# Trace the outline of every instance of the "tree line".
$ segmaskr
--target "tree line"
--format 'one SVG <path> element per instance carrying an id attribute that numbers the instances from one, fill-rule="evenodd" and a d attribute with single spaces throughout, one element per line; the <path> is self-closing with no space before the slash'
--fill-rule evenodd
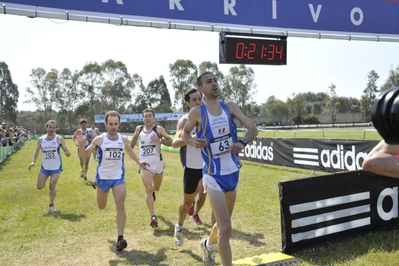
<path id="1" fill-rule="evenodd" d="M 172 101 L 165 79 L 162 75 L 152 80 L 145 86 L 140 74 L 130 74 L 126 66 L 123 62 L 110 59 L 100 64 L 96 62 L 86 63 L 81 70 L 72 71 L 65 67 L 61 72 L 55 68 L 47 72 L 42 68 L 32 69 L 30 76 L 30 86 L 25 89 L 25 98 L 27 103 L 35 107 L 35 111 L 18 111 L 18 101 L 19 93 L 18 86 L 12 82 L 11 71 L 5 62 L 0 62 L 0 115 L 3 120 L 11 122 L 16 125 L 24 125 L 26 129 L 40 130 L 45 122 L 50 119 L 55 119 L 59 124 L 59 128 L 65 133 L 72 133 L 78 125 L 79 118 L 84 117 L 90 120 L 97 114 L 103 114 L 110 110 L 116 110 L 120 113 L 140 113 L 146 108 L 152 108 L 158 113 L 184 111 L 184 93 L 190 88 L 196 87 L 196 79 L 199 74 L 208 71 L 215 73 L 219 80 L 221 91 L 221 100 L 235 102 L 247 116 L 267 116 L 269 121 L 256 121 L 268 124 L 272 124 L 284 119 L 293 120 L 296 124 L 317 123 L 317 114 L 330 114 L 332 123 L 338 113 L 361 112 L 364 121 L 370 121 L 371 109 L 378 94 L 384 89 L 395 86 L 399 86 L 399 66 L 390 70 L 389 77 L 379 89 L 376 84 L 379 76 L 373 69 L 367 75 L 368 81 L 359 99 L 351 97 L 339 97 L 336 92 L 336 85 L 332 84 L 323 92 L 294 93 L 284 101 L 271 95 L 263 104 L 258 104 L 252 99 L 257 90 L 253 68 L 244 65 L 232 66 L 227 74 L 222 73 L 218 68 L 218 64 L 207 61 L 201 62 L 198 67 L 190 60 L 180 59 L 169 65 L 169 78 L 175 95 Z"/>

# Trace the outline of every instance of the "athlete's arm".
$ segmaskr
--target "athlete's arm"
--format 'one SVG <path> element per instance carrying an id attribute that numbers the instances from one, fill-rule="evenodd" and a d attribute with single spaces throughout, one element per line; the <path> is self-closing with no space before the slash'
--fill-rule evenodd
<path id="1" fill-rule="evenodd" d="M 172 146 L 173 139 L 172 138 L 167 132 L 166 129 L 160 126 L 158 126 L 157 129 L 158 133 L 160 136 L 160 143 L 165 145 L 168 146 Z"/>
<path id="2" fill-rule="evenodd" d="M 185 125 L 188 120 L 187 116 L 184 116 L 179 119 L 179 120 L 176 127 L 176 133 L 174 137 L 172 142 L 172 146 L 175 148 L 182 147 L 186 145 L 186 142 L 182 139 L 183 131 Z"/>
<path id="3" fill-rule="evenodd" d="M 141 126 L 137 126 L 133 135 L 130 145 L 131 148 L 133 149 L 136 144 L 139 137 L 140 130 Z"/>
<path id="4" fill-rule="evenodd" d="M 59 144 L 59 146 L 60 144 L 64 152 L 65 156 L 69 157 L 70 155 L 70 150 L 66 147 L 65 140 L 60 136 L 58 136 Z"/>
<path id="5" fill-rule="evenodd" d="M 32 162 L 28 167 L 28 168 L 30 171 L 32 167 L 36 165 L 35 164 L 37 160 L 39 153 L 41 149 L 41 143 L 42 139 L 40 137 L 37 141 L 37 145 L 33 156 L 33 160 Z"/>
<path id="6" fill-rule="evenodd" d="M 227 104 L 233 117 L 232 119 L 236 118 L 247 130 L 245 136 L 243 136 L 247 139 L 248 143 L 253 141 L 256 137 L 258 134 L 258 130 L 252 122 L 247 116 L 243 114 L 239 107 L 234 103 L 232 102 L 227 103 Z M 230 152 L 232 153 L 236 153 L 240 152 L 244 147 L 245 149 L 245 145 L 240 142 L 237 142 L 230 146 Z"/>
<path id="7" fill-rule="evenodd" d="M 190 111 L 188 115 L 188 120 L 186 123 L 184 127 L 182 136 L 184 141 L 189 145 L 190 145 L 196 148 L 202 148 L 206 146 L 207 142 L 205 139 L 193 138 L 195 137 L 191 135 L 192 130 L 200 123 L 201 111 L 200 106 L 194 106 Z"/>
<path id="8" fill-rule="evenodd" d="M 122 136 L 125 146 L 125 150 L 132 160 L 136 162 L 140 167 L 144 167 L 148 165 L 149 167 L 149 164 L 147 162 L 143 161 L 139 161 L 139 160 L 134 151 L 129 145 L 127 137 L 123 136 Z"/>

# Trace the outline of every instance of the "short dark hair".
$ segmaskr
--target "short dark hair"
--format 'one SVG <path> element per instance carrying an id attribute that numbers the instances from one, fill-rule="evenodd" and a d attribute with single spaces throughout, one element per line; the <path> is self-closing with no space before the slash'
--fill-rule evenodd
<path id="1" fill-rule="evenodd" d="M 114 116 L 118 117 L 119 123 L 120 121 L 120 115 L 117 111 L 111 110 L 112 111 L 108 111 L 105 115 L 105 119 L 104 121 L 106 125 L 108 121 L 108 117 L 116 117 Z"/>
<path id="2" fill-rule="evenodd" d="M 197 78 L 197 86 L 201 86 L 203 85 L 202 81 L 202 77 L 205 75 L 209 74 L 213 74 L 214 73 L 208 71 L 203 73 Z"/>
<path id="3" fill-rule="evenodd" d="M 191 96 L 191 94 L 198 92 L 199 92 L 196 88 L 191 88 L 193 89 L 189 89 L 184 95 L 184 101 L 186 102 L 190 102 Z M 191 109 L 187 106 L 185 106 L 188 108 L 189 111 Z M 200 94 L 202 98 L 202 93 L 200 91 Z"/>
<path id="4" fill-rule="evenodd" d="M 49 124 L 53 123 L 56 124 L 56 129 L 58 126 L 58 125 L 56 121 L 54 120 L 48 120 L 45 125 L 46 129 L 47 128 Z"/>
<path id="5" fill-rule="evenodd" d="M 153 109 L 151 108 L 147 108 L 142 111 L 142 115 L 144 116 L 144 113 L 148 112 L 152 112 L 152 113 L 155 118 L 155 113 Z"/>
<path id="6" fill-rule="evenodd" d="M 85 118 L 81 118 L 80 120 L 80 124 L 85 123 L 87 123 L 87 120 Z"/>

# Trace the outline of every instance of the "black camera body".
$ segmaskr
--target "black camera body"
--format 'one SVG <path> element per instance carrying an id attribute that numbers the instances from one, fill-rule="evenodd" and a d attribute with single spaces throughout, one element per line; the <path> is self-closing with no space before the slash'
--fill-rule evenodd
<path id="1" fill-rule="evenodd" d="M 371 116 L 372 121 L 374 126 L 387 144 L 399 145 L 399 87 L 393 87 L 383 91 L 378 99 L 372 109 Z"/>

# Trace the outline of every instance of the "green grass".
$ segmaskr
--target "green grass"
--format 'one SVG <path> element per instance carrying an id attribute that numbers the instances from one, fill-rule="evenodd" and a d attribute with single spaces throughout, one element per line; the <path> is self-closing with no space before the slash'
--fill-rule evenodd
<path id="1" fill-rule="evenodd" d="M 199 240 L 210 232 L 211 225 L 209 201 L 200 212 L 204 225 L 196 226 L 189 216 L 185 223 L 185 241 L 183 247 L 175 247 L 173 240 L 174 225 L 177 221 L 178 209 L 182 199 L 182 170 L 177 152 L 163 152 L 166 165 L 164 180 L 155 205 L 160 224 L 156 230 L 149 227 L 150 217 L 145 202 L 145 193 L 137 167 L 130 159 L 126 158 L 126 170 L 127 198 L 126 202 L 127 218 L 125 236 L 129 245 L 127 249 L 119 253 L 114 251 L 116 237 L 115 208 L 112 195 L 109 195 L 108 207 L 102 211 L 97 208 L 95 198 L 95 191 L 90 185 L 79 178 L 79 166 L 76 149 L 71 140 L 67 140 L 67 145 L 73 151 L 70 158 L 63 157 L 64 168 L 57 186 L 57 195 L 55 203 L 57 210 L 55 214 L 48 214 L 48 184 L 42 191 L 36 190 L 36 179 L 39 169 L 39 164 L 30 172 L 26 169 L 32 159 L 35 141 L 27 141 L 23 147 L 0 165 L 0 265 L 201 265 L 201 252 L 199 248 Z M 233 231 L 231 243 L 234 260 L 281 251 L 281 235 L 279 198 L 277 185 L 279 181 L 307 177 L 312 171 L 299 169 L 273 166 L 260 166 L 254 163 L 244 162 L 233 219 Z M 399 259 L 399 232 L 375 232 L 346 241 L 293 254 L 297 258 L 303 261 L 303 265 L 395 265 Z M 91 161 L 88 179 L 93 179 L 95 171 L 95 162 Z M 216 265 L 220 265 L 218 256 Z"/>

